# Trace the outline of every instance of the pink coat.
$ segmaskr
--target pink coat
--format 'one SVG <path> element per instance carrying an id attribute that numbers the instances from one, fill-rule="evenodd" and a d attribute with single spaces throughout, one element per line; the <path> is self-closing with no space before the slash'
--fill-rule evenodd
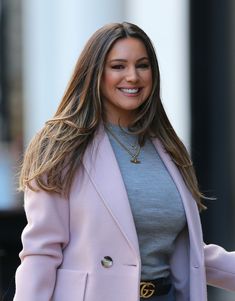
<path id="1" fill-rule="evenodd" d="M 55 194 L 27 191 L 25 195 L 25 209 L 27 216 L 28 224 L 22 233 L 23 249 L 20 255 L 22 262 L 16 273 L 16 293 L 13 301 L 138 301 L 141 264 L 137 236 L 127 195 L 118 165 L 107 136 L 102 129 L 96 136 L 93 142 L 86 150 L 83 161 L 83 165 L 76 174 L 71 191 L 69 200 L 64 199 Z M 227 252 L 221 247 L 214 245 L 204 245 L 198 209 L 177 168 L 158 140 L 154 139 L 153 143 L 175 182 L 182 197 L 187 219 L 188 229 L 178 237 L 174 252 L 170 262 L 173 282 L 176 290 L 176 301 L 207 301 L 206 283 L 235 291 L 235 252 Z M 102 265 L 102 261 L 106 255 L 112 258 L 109 268 Z"/>

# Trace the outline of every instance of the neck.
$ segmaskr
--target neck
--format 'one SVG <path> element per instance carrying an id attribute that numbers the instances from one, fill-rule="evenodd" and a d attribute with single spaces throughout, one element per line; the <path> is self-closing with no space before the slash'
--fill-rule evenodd
<path id="1" fill-rule="evenodd" d="M 123 117 L 116 118 L 118 117 L 114 118 L 108 118 L 106 119 L 106 123 L 107 123 L 123 127 L 127 127 L 126 128 L 130 125 L 131 125 L 134 119 L 135 118 L 126 118 L 122 116 Z"/>

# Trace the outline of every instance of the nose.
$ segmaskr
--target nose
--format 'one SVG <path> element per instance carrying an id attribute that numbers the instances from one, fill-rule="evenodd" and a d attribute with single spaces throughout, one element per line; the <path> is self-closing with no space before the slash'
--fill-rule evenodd
<path id="1" fill-rule="evenodd" d="M 138 73 L 135 67 L 131 67 L 127 69 L 126 77 L 126 81 L 129 82 L 137 82 L 138 80 Z"/>

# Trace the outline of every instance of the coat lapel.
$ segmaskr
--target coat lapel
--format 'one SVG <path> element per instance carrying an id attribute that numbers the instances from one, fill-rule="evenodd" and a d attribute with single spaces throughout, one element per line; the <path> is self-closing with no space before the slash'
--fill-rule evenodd
<path id="1" fill-rule="evenodd" d="M 84 155 L 83 162 L 84 166 L 101 198 L 102 201 L 114 219 L 123 235 L 138 258 L 140 258 L 138 240 L 132 213 L 127 194 L 116 158 L 108 137 L 105 132 L 103 126 L 100 127 L 92 142 L 88 147 Z M 189 230 L 190 244 L 197 248 L 200 248 L 202 239 L 202 235 L 200 219 L 196 203 L 188 189 L 177 167 L 158 139 L 153 139 L 153 143 L 166 167 L 169 173 L 174 181 L 181 196 L 185 211 Z M 197 251 L 197 255 L 201 253 L 199 249 Z"/>
<path id="2" fill-rule="evenodd" d="M 124 184 L 117 161 L 108 137 L 104 130 L 103 126 L 100 127 L 92 142 L 88 147 L 84 155 L 83 164 L 101 198 L 102 201 L 114 219 L 125 238 L 138 258 L 140 258 L 138 240 L 134 222 L 132 213 L 127 194 Z"/>

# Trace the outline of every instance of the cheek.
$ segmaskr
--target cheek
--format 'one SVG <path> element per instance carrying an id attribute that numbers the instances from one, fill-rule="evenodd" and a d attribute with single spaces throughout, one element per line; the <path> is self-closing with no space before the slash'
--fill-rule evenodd
<path id="1" fill-rule="evenodd" d="M 107 76 L 103 77 L 103 78 L 101 82 L 101 90 L 100 88 L 102 96 L 109 98 L 110 98 L 110 95 L 112 95 L 115 88 L 115 85 L 113 80 L 112 77 L 108 76 Z"/>
<path id="2" fill-rule="evenodd" d="M 112 84 L 112 86 L 116 85 L 120 81 L 122 77 L 120 73 L 121 72 L 118 72 L 106 71 L 104 75 L 104 80 L 105 84 L 111 86 Z"/>
<path id="3" fill-rule="evenodd" d="M 153 85 L 152 73 L 151 72 L 148 76 L 147 82 L 148 80 L 149 83 L 149 92 L 151 92 Z"/>
<path id="4" fill-rule="evenodd" d="M 141 77 L 143 81 L 147 84 L 152 85 L 152 79 L 153 81 L 152 76 L 152 71 L 148 70 L 150 71 L 146 71 L 142 73 Z"/>
<path id="5" fill-rule="evenodd" d="M 148 79 L 152 86 L 153 77 L 152 72 L 152 71 L 150 71 L 148 75 Z"/>

